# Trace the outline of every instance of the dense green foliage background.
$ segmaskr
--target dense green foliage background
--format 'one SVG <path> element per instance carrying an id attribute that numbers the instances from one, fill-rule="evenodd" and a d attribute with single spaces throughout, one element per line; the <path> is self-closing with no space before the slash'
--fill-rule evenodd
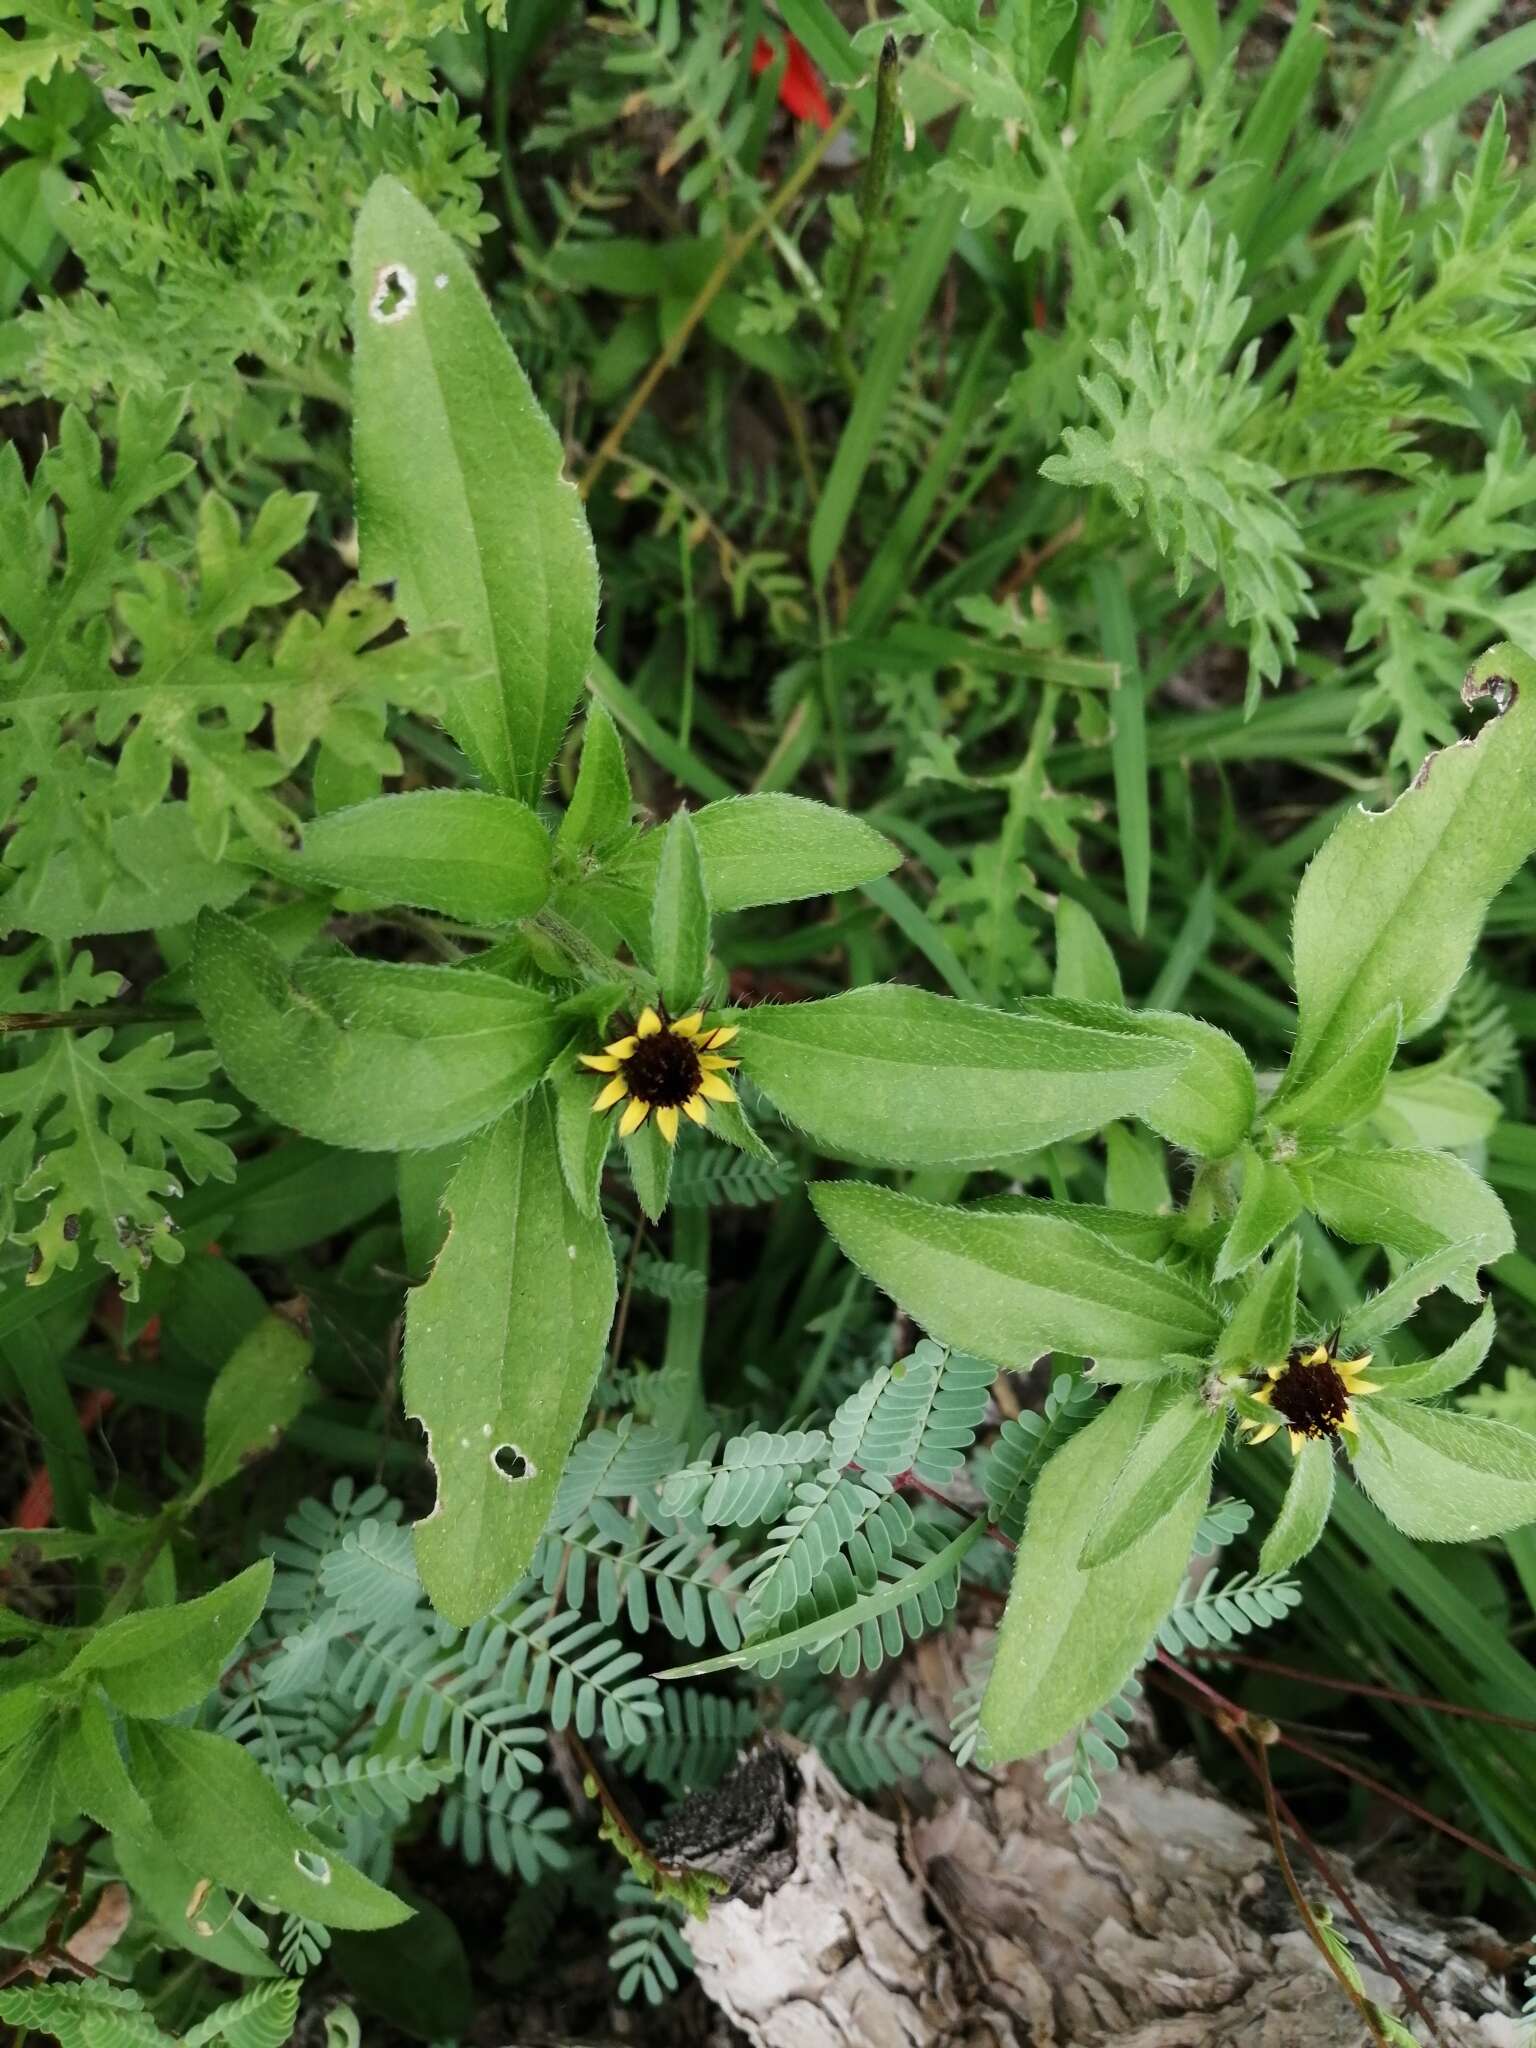
<path id="1" fill-rule="evenodd" d="M 239 1581 L 256 1604 L 218 1620 L 232 1664 L 168 1644 L 135 1746 L 135 1776 L 169 1785 L 190 1741 L 233 1734 L 304 1825 L 292 1856 L 346 1853 L 361 1889 L 335 1937 L 287 1868 L 259 1927 L 232 1875 L 189 1915 L 188 1886 L 219 1862 L 112 1849 L 90 1822 L 0 1923 L 0 1979 L 123 1876 L 142 1907 L 107 1967 L 173 2037 L 281 2042 L 298 1982 L 338 2048 L 371 2004 L 367 2039 L 497 2041 L 537 1995 L 572 2029 L 686 1976 L 682 1911 L 622 1830 L 718 1772 L 764 1722 L 800 1733 L 873 1797 L 950 1739 L 889 1690 L 895 1663 L 741 1673 L 741 1587 L 784 1614 L 851 1541 L 949 1591 L 894 1629 L 992 1630 L 1009 1571 L 905 1475 L 943 1492 L 961 1466 L 880 1410 L 908 1452 L 828 1490 L 824 1551 L 773 1570 L 763 1530 L 825 1451 L 828 1417 L 912 1351 L 917 1332 L 828 1236 L 806 1183 L 859 1149 L 774 1095 L 769 1063 L 791 1005 L 891 981 L 1009 1010 L 1047 994 L 1189 1012 L 1237 1038 L 1267 1085 L 1292 1056 L 1292 911 L 1303 868 L 1358 802 L 1381 808 L 1467 723 L 1456 689 L 1490 642 L 1536 643 L 1528 386 L 1536 356 L 1536 188 L 1526 162 L 1536 30 L 1477 0 L 1413 21 L 1377 7 L 920 0 L 891 13 L 825 0 L 515 0 L 511 8 L 332 0 L 29 5 L 0 10 L 0 1027 L 0 1501 L 0 1646 Z M 758 1031 L 765 1100 L 726 1146 L 685 1128 L 659 1224 L 655 1160 L 613 1152 L 582 1255 L 618 1261 L 619 1305 L 594 1401 L 514 1612 L 438 1615 L 423 1595 L 405 1526 L 434 1500 L 421 1442 L 399 1419 L 405 1303 L 439 1248 L 445 1109 L 413 1068 L 378 1077 L 404 1132 L 399 1156 L 320 1130 L 313 1041 L 293 1039 L 290 1114 L 249 1086 L 191 952 L 196 913 L 234 908 L 285 962 L 316 941 L 378 963 L 499 964 L 559 977 L 592 929 L 496 897 L 469 939 L 418 877 L 407 908 L 328 865 L 320 821 L 347 806 L 482 780 L 579 825 L 554 841 L 557 883 L 607 802 L 652 822 L 745 793 L 807 797 L 857 815 L 901 860 L 818 844 L 805 887 L 753 888 L 756 859 L 787 875 L 796 840 L 705 850 L 719 1009 L 783 1004 Z M 434 563 L 409 479 L 443 393 L 375 378 L 370 436 L 353 439 L 366 358 L 348 263 L 359 210 L 382 175 L 414 194 L 482 286 L 551 426 L 546 496 L 508 494 L 501 544 L 537 552 L 577 483 L 602 574 L 594 660 L 574 627 L 527 664 L 570 685 L 483 751 L 451 714 L 482 673 L 464 631 L 415 629 Z M 1533 1535 L 1418 1549 L 1342 1484 L 1326 1536 L 1301 1565 L 1182 1603 L 1162 1640 L 1174 1652 L 1279 1623 L 1289 1665 L 1536 1722 Z M 1475 963 L 1372 1109 L 1382 1141 L 1457 1154 L 1501 1196 L 1523 1248 L 1536 1218 L 1536 1144 L 1526 1076 L 1536 884 L 1527 868 L 1497 896 Z M 1245 1706 L 1370 1737 L 1390 1782 L 1527 1867 L 1536 1864 L 1536 1739 L 1233 1667 L 1222 1681 Z M 964 1157 L 912 1081 L 906 1192 L 934 1202 L 1010 1192 L 1155 1216 L 1189 1197 L 1194 1140 L 1105 1105 L 1100 1135 Z M 976 1497 L 1012 1541 L 1033 1474 L 1087 1412 L 1082 1382 L 1021 1359 L 987 1416 Z M 1460 1406 L 1535 1431 L 1536 1262 L 1497 1239 L 1497 1336 Z M 1331 1325 L 1368 1292 L 1425 1245 L 1300 1221 L 1301 1290 Z M 1279 1463 L 1227 1457 L 1224 1503 L 1180 1537 L 1247 1574 L 1285 1479 Z M 1531 1881 L 1425 1836 L 1415 1874 L 1436 1903 L 1526 1925 Z M 1320 1836 L 1352 1839 L 1368 1800 L 1280 1750 L 1275 1773 Z M 1089 1805 L 1132 1705 L 1118 1693 L 1062 1772 L 1068 1807 Z M 1456 1342 L 1475 1281 L 1451 1268 L 1415 1332 L 1424 1356 Z M 714 1479 L 705 1440 L 757 1429 L 753 1474 Z M 386 1882 L 419 1909 L 411 1940 L 364 1933 Z M 1208 1723 L 1168 1718 L 1239 1796 L 1247 1782 Z M 246 1980 L 279 1988 L 226 2034 L 194 2032 Z M 626 926 L 670 851 L 625 876 L 608 909 Z M 0 1825 L 48 1827 L 2 1769 Z M 129 1525 L 157 1535 L 126 1602 Z M 596 1986 L 578 1960 L 601 1927 L 614 1967 Z M 973 1753 L 977 1698 L 957 1690 L 956 1744 Z M 573 543 L 550 588 L 579 595 L 585 557 Z M 659 1685 L 688 1658 L 730 1674 Z"/>

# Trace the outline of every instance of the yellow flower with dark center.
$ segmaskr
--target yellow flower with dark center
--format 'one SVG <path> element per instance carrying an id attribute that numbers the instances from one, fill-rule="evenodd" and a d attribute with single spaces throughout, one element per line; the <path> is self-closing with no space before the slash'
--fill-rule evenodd
<path id="1" fill-rule="evenodd" d="M 1245 1417 L 1240 1426 L 1254 1432 L 1249 1441 L 1256 1446 L 1284 1428 L 1288 1431 L 1292 1456 L 1298 1455 L 1305 1440 L 1334 1439 L 1343 1430 L 1355 1436 L 1358 1427 L 1353 1408 L 1354 1399 L 1379 1391 L 1381 1385 L 1361 1377 L 1372 1362 L 1370 1353 L 1351 1360 L 1338 1360 L 1335 1341 L 1295 1346 L 1282 1364 L 1265 1368 L 1268 1382 L 1252 1398 L 1270 1408 L 1276 1419 L 1265 1424 Z"/>
<path id="2" fill-rule="evenodd" d="M 719 1049 L 737 1036 L 737 1027 L 705 1028 L 702 1010 L 673 1021 L 649 1006 L 642 1010 L 632 1033 L 607 1044 L 601 1054 L 582 1054 L 579 1059 L 590 1069 L 611 1076 L 592 1106 L 596 1114 L 628 1099 L 618 1128 L 622 1137 L 637 1131 L 654 1110 L 657 1128 L 669 1145 L 676 1142 L 681 1114 L 702 1127 L 707 1121 L 709 1102 L 735 1102 L 737 1097 L 723 1073 L 739 1063 L 720 1056 Z"/>

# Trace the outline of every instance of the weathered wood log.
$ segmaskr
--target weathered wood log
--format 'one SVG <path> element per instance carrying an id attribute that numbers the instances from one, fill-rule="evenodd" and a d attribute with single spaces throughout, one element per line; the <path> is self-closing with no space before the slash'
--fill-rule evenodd
<path id="1" fill-rule="evenodd" d="M 690 1935 L 704 1992 L 756 2048 L 1255 2048 L 1363 2048 L 1372 2037 L 1309 1938 L 1278 1873 L 1272 1842 L 1251 1819 L 1216 1798 L 1185 1759 L 1113 1775 L 1098 1813 L 1070 1828 L 1048 1799 L 1039 1766 L 961 1773 L 949 1767 L 930 1811 L 899 1826 L 848 1796 L 816 1754 L 784 1744 L 787 1811 L 773 1883 L 719 1904 Z M 1501 1938 L 1474 1920 L 1438 1922 L 1367 1883 L 1337 1856 L 1331 1863 L 1429 2010 L 1443 2048 L 1522 2048 L 1522 2027 L 1499 1967 Z M 1427 2043 L 1433 2037 L 1340 1914 L 1369 1997 Z M 753 1764 L 760 1786 L 773 1778 Z"/>

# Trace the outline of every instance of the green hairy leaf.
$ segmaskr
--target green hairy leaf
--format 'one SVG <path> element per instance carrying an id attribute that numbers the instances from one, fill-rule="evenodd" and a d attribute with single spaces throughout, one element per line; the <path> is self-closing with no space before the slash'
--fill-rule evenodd
<path id="1" fill-rule="evenodd" d="M 129 1614 L 96 1631 L 65 1671 L 61 1682 L 92 1680 L 101 1685 L 115 1706 L 136 1717 L 164 1718 L 200 1703 L 217 1683 L 222 1670 L 261 1614 L 272 1579 L 272 1563 L 264 1559 L 212 1593 L 172 1607 Z"/>
<path id="2" fill-rule="evenodd" d="M 1199 1289 L 1171 1271 L 1129 1254 L 1080 1224 L 1046 1214 L 990 1214 L 936 1205 L 872 1186 L 854 1183 L 822 1183 L 813 1192 L 818 1213 L 847 1256 L 937 1340 L 1004 1365 L 1023 1367 L 1046 1351 L 1120 1360 L 1159 1360 L 1168 1352 L 1196 1352 L 1213 1342 L 1220 1325 L 1216 1310 Z"/>
<path id="3" fill-rule="evenodd" d="M 1345 817 L 1305 873 L 1296 900 L 1294 943 L 1299 1026 L 1290 1072 L 1295 1088 L 1336 1065 L 1370 1024 L 1394 1005 L 1401 1008 L 1403 1037 L 1413 1039 L 1440 1016 L 1465 969 L 1489 902 L 1536 845 L 1532 792 L 1536 781 L 1536 663 L 1507 643 L 1482 656 L 1470 670 L 1462 693 L 1468 705 L 1493 696 L 1498 712 L 1478 733 L 1427 759 L 1413 785 L 1385 812 L 1354 811 Z"/>
<path id="4" fill-rule="evenodd" d="M 598 1371 L 615 1295 L 613 1258 L 606 1230 L 574 1204 L 560 1173 L 552 1109 L 541 1094 L 474 1138 L 450 1182 L 443 1202 L 450 1218 L 448 1236 L 426 1283 L 409 1299 L 404 1401 L 426 1430 L 437 1486 L 437 1504 L 415 1532 L 422 1581 L 440 1612 L 461 1626 L 479 1620 L 506 1593 L 526 1565 L 545 1521 Z"/>
<path id="5" fill-rule="evenodd" d="M 804 1129 L 825 1148 L 857 1159 L 904 1165 L 989 1164 L 1098 1125 L 1112 1116 L 1134 1114 L 1162 1098 L 1189 1056 L 1182 1046 L 1035 1016 L 1011 1017 L 909 987 L 867 987 L 819 1001 L 742 1013 L 739 1049 L 752 1080 L 788 1120 Z"/>
<path id="6" fill-rule="evenodd" d="M 800 797 L 776 793 L 731 798 L 709 804 L 692 814 L 710 906 L 716 914 L 839 892 L 884 875 L 899 864 L 899 852 L 889 839 L 850 814 Z M 649 902 L 661 854 L 661 836 L 649 832 L 604 875 Z"/>
<path id="7" fill-rule="evenodd" d="M 1536 1437 L 1511 1425 L 1381 1396 L 1364 1401 L 1359 1408 L 1359 1442 L 1353 1465 L 1360 1482 L 1385 1515 L 1407 1534 L 1429 1541 L 1466 1542 L 1525 1525 L 1536 1518 Z"/>
<path id="8" fill-rule="evenodd" d="M 534 1085 L 558 1046 L 559 1032 L 549 997 L 488 973 L 446 967 L 381 963 L 335 956 L 311 956 L 290 969 L 270 941 L 233 919 L 211 914 L 199 924 L 194 978 L 200 1007 L 232 1078 L 266 1113 L 327 1144 L 378 1150 L 436 1147 L 483 1126 L 506 1111 Z"/>
<path id="9" fill-rule="evenodd" d="M 651 914 L 652 957 L 663 999 L 673 1016 L 681 1015 L 697 1002 L 703 989 L 709 956 L 709 912 L 698 840 L 687 808 L 676 811 L 664 834 Z"/>
<path id="10" fill-rule="evenodd" d="M 280 1795 L 247 1752 L 228 1739 L 185 1728 L 135 1720 L 128 1729 L 130 1767 L 159 1831 L 202 1873 L 231 1888 L 334 1927 L 379 1927 L 395 1925 L 410 1917 L 409 1909 L 361 1874 L 293 1820 Z"/>
<path id="11" fill-rule="evenodd" d="M 365 577 L 397 583 L 403 610 L 415 633 L 440 624 L 458 628 L 465 670 L 445 691 L 443 720 L 491 787 L 529 803 L 537 797 L 580 693 L 592 648 L 598 585 L 596 560 L 580 503 L 562 472 L 561 446 L 498 327 L 463 252 L 396 179 L 376 181 L 359 213 L 352 255 L 356 411 L 354 433 L 359 528 Z"/>
<path id="12" fill-rule="evenodd" d="M 991 1677 L 982 1703 L 981 1722 L 991 1756 L 999 1763 L 1032 1755 L 1056 1741 L 1128 1680 L 1177 1594 L 1210 1485 L 1203 1474 L 1111 1564 L 1086 1569 L 1079 1560 L 1100 1523 L 1118 1476 L 1145 1426 L 1154 1389 L 1126 1388 L 1050 1461 L 1034 1487 Z"/>
<path id="13" fill-rule="evenodd" d="M 508 924 L 539 910 L 549 891 L 550 842 L 532 811 L 510 798 L 469 791 L 434 790 L 381 798 L 320 817 L 306 827 L 301 847 L 281 863 L 280 872 L 300 883 L 355 891 L 384 903 L 407 903 L 473 924 Z"/>

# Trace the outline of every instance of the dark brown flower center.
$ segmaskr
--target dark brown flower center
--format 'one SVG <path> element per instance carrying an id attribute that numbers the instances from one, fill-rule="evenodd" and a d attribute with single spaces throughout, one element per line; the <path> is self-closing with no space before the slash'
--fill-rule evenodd
<path id="1" fill-rule="evenodd" d="M 1330 1438 L 1336 1436 L 1349 1410 L 1347 1387 L 1333 1362 L 1303 1363 L 1293 1360 L 1273 1386 L 1271 1406 L 1291 1430 L 1309 1438 Z"/>
<path id="2" fill-rule="evenodd" d="M 696 1093 L 703 1074 L 694 1044 L 665 1027 L 660 1031 L 639 1039 L 635 1049 L 623 1063 L 623 1077 L 632 1097 L 655 1108 L 680 1107 Z"/>

